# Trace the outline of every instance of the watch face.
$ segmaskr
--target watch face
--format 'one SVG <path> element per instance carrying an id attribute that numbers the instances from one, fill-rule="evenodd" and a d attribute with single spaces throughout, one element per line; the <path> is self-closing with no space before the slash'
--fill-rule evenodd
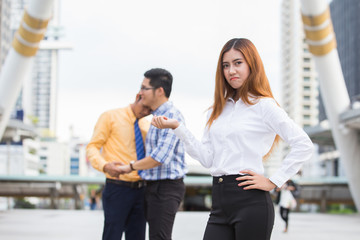
<path id="1" fill-rule="evenodd" d="M 135 169 L 133 167 L 133 163 L 134 165 L 135 161 L 130 161 L 130 169 L 134 171 Z"/>

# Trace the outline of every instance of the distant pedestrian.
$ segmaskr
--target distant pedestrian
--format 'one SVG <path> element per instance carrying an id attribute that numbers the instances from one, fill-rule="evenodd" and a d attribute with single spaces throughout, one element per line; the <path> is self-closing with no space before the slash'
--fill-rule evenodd
<path id="1" fill-rule="evenodd" d="M 97 206 L 96 191 L 95 189 L 92 189 L 90 193 L 90 208 L 91 210 L 95 210 Z"/>
<path id="2" fill-rule="evenodd" d="M 295 209 L 297 205 L 296 198 L 295 200 L 294 193 L 297 191 L 296 186 L 292 180 L 288 180 L 282 187 L 277 189 L 278 193 L 278 202 L 280 209 L 280 215 L 282 219 L 283 219 L 285 223 L 285 227 L 283 231 L 284 233 L 288 232 L 289 221 L 289 217 L 290 211 Z"/>
<path id="3" fill-rule="evenodd" d="M 186 127 L 175 119 L 165 116 L 154 117 L 152 121 L 153 125 L 159 128 L 171 128 L 176 135 L 185 143 L 185 148 L 188 154 L 209 169 L 213 176 L 212 199 L 212 208 L 204 236 L 204 240 L 235 240 L 246 239 L 269 240 L 271 235 L 274 221 L 274 210 L 269 191 L 276 187 L 280 187 L 289 179 L 298 172 L 304 162 L 311 158 L 313 151 L 313 144 L 305 132 L 290 119 L 284 110 L 280 108 L 274 98 L 260 57 L 254 45 L 249 40 L 241 38 L 228 41 L 224 46 L 220 54 L 217 65 L 214 102 L 208 114 L 208 119 L 202 142 L 198 141 Z M 268 179 L 264 175 L 263 159 L 268 157 L 279 138 L 279 136 L 290 145 L 291 151 L 282 162 L 280 169 Z M 201 91 L 209 87 L 204 86 Z"/>

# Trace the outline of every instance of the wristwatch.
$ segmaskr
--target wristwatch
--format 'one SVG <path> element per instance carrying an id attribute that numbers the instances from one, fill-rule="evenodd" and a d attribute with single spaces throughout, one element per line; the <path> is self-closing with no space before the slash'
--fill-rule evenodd
<path id="1" fill-rule="evenodd" d="M 130 168 L 133 172 L 135 170 L 133 166 L 133 163 L 134 165 L 135 161 L 130 161 Z"/>

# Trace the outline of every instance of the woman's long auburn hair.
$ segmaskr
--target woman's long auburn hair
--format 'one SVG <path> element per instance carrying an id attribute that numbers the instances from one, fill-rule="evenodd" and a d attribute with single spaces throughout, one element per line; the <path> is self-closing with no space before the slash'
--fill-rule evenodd
<path id="1" fill-rule="evenodd" d="M 245 104 L 254 105 L 256 101 L 252 101 L 249 99 L 249 95 L 258 99 L 265 97 L 274 98 L 266 75 L 262 61 L 256 48 L 250 40 L 243 38 L 235 38 L 228 41 L 224 46 L 221 51 L 218 61 L 215 82 L 214 102 L 212 108 L 212 112 L 206 126 L 210 127 L 215 119 L 219 117 L 223 110 L 226 102 L 230 98 L 241 99 Z M 250 69 L 250 73 L 247 79 L 239 89 L 233 89 L 225 78 L 223 68 L 223 57 L 225 53 L 231 50 L 232 48 L 242 53 Z M 278 142 L 280 138 L 277 134 L 270 150 L 262 159 L 267 159 Z"/>

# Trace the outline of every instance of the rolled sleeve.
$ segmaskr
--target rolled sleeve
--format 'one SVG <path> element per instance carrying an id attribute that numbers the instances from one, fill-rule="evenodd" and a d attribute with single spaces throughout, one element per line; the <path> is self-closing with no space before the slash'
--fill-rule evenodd
<path id="1" fill-rule="evenodd" d="M 160 133 L 160 135 L 156 148 L 154 148 L 150 155 L 152 158 L 162 164 L 167 164 L 173 159 L 176 146 L 181 143 L 179 143 L 179 141 L 178 137 L 174 134 L 173 130 L 169 129 L 159 129 Z"/>

